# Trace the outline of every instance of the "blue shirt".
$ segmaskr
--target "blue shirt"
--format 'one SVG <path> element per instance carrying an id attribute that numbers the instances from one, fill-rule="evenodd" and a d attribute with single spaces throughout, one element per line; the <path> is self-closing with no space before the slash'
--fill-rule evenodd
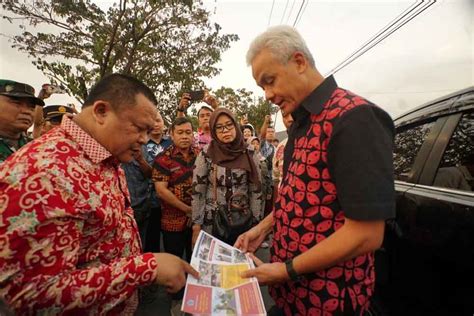
<path id="1" fill-rule="evenodd" d="M 149 208 L 154 208 L 159 207 L 160 203 L 154 188 L 153 183 L 150 178 L 146 178 L 141 169 L 137 161 L 134 160 L 129 163 L 123 163 L 122 166 L 125 172 L 128 187 L 130 194 L 132 208 L 137 208 L 145 206 L 148 198 L 150 198 Z M 171 139 L 167 136 L 166 136 L 161 139 L 159 144 L 150 139 L 147 144 L 142 146 L 142 151 L 144 159 L 152 166 L 153 162 L 157 155 L 169 147 L 172 143 Z"/>

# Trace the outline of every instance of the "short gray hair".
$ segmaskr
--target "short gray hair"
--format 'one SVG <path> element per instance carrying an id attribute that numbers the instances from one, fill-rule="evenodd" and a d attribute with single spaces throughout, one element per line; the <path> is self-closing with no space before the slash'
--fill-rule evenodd
<path id="1" fill-rule="evenodd" d="M 264 32 L 257 36 L 251 43 L 246 56 L 247 65 L 250 66 L 254 58 L 265 48 L 269 49 L 276 58 L 280 60 L 284 64 L 286 64 L 294 52 L 299 51 L 307 58 L 311 66 L 316 69 L 314 59 L 301 35 L 293 27 L 286 25 L 280 25 L 278 26 L 270 27 Z"/>

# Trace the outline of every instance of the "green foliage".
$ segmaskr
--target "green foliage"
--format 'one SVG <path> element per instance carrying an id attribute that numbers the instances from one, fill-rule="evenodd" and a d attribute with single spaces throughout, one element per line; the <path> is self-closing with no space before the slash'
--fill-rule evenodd
<path id="1" fill-rule="evenodd" d="M 56 33 L 31 32 L 22 25 L 23 33 L 13 37 L 13 47 L 25 52 L 34 59 L 33 64 L 40 70 L 54 83 L 66 86 L 71 94 L 82 102 L 87 96 L 88 89 L 98 80 L 108 74 L 115 72 L 131 75 L 143 81 L 155 91 L 163 117 L 168 123 L 173 119 L 178 97 L 184 91 L 203 86 L 203 78 L 216 76 L 221 70 L 214 65 L 221 59 L 221 53 L 230 47 L 231 42 L 238 40 L 238 36 L 234 34 L 222 34 L 220 26 L 209 22 L 209 12 L 204 9 L 202 1 L 180 0 L 121 0 L 113 5 L 105 12 L 89 0 L 29 1 L 3 0 L 2 9 L 10 15 L 2 14 L 2 17 L 13 23 L 14 19 L 25 19 L 29 24 L 28 29 L 34 29 L 41 24 L 57 27 Z"/>

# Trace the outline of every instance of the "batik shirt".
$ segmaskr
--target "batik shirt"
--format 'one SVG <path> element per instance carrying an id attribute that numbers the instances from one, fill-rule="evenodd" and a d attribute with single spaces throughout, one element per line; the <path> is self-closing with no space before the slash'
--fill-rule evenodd
<path id="1" fill-rule="evenodd" d="M 192 180 L 194 163 L 199 150 L 194 147 L 190 147 L 188 157 L 186 157 L 173 145 L 156 157 L 153 167 L 153 173 L 152 177 L 154 182 L 167 182 L 168 186 L 168 190 L 172 192 L 179 200 L 188 205 L 191 205 L 192 193 Z M 161 225 L 162 230 L 172 232 L 180 232 L 185 230 L 188 221 L 188 217 L 184 212 L 169 204 L 162 199 L 161 202 L 161 208 L 162 212 Z"/>
<path id="2" fill-rule="evenodd" d="M 210 158 L 207 154 L 207 146 L 199 154 L 196 159 L 193 175 L 192 217 L 193 223 L 200 225 L 206 232 L 211 233 L 212 225 L 212 219 L 217 208 L 214 197 L 213 184 L 213 174 L 217 171 L 217 205 L 226 205 L 233 194 L 239 193 L 248 196 L 248 204 L 256 221 L 260 221 L 262 214 L 262 193 L 261 189 L 249 181 L 247 171 L 242 169 L 233 169 L 227 168 L 213 164 Z M 259 169 L 260 181 L 261 179 L 259 156 L 255 153 L 253 157 L 255 165 Z"/>
<path id="3" fill-rule="evenodd" d="M 395 217 L 395 197 L 393 173 L 393 148 L 394 126 L 390 116 L 381 109 L 363 98 L 338 87 L 332 75 L 313 91 L 292 114 L 294 121 L 289 130 L 289 137 L 285 147 L 283 176 L 274 210 L 274 236 L 271 254 L 271 262 L 284 262 L 307 251 L 330 236 L 343 226 L 346 218 L 359 221 L 378 221 Z M 270 293 L 279 307 L 283 309 L 287 316 L 306 315 L 364 315 L 369 306 L 375 283 L 374 253 L 366 253 L 314 273 L 305 274 L 297 281 L 290 281 L 269 287 Z"/>
<path id="4" fill-rule="evenodd" d="M 152 283 L 156 276 L 157 263 L 152 253 L 142 254 L 137 227 L 134 220 L 124 174 L 117 160 L 103 147 L 69 118 L 64 117 L 61 126 L 23 147 L 0 166 L 0 294 L 18 314 L 38 314 L 51 315 L 65 313 L 80 315 L 126 314 L 137 307 L 136 287 Z"/>
<path id="5" fill-rule="evenodd" d="M 286 138 L 281 142 L 280 142 L 276 148 L 272 163 L 273 163 L 272 170 L 273 181 L 275 186 L 279 186 L 283 173 L 284 151 L 288 138 Z"/>

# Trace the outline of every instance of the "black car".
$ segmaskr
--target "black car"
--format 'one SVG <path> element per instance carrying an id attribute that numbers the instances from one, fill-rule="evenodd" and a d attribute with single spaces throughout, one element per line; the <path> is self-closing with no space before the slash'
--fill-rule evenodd
<path id="1" fill-rule="evenodd" d="M 379 314 L 398 315 L 474 315 L 474 118 L 474 86 L 423 105 L 395 119 L 396 132 L 394 158 L 397 218 L 387 222 L 386 233 L 383 246 L 376 254 L 377 277 L 375 307 L 379 308 Z"/>

